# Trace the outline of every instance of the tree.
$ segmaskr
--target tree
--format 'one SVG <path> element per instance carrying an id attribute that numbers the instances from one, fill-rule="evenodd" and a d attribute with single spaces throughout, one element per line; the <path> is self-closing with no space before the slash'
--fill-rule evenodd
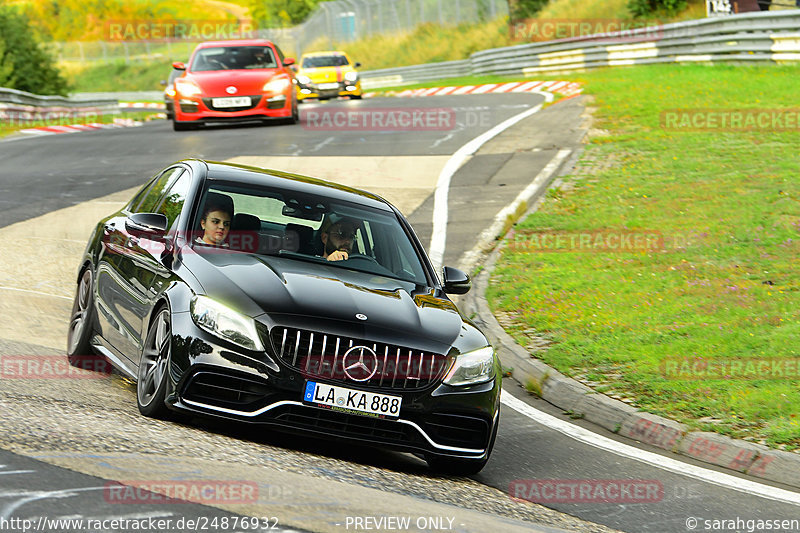
<path id="1" fill-rule="evenodd" d="M 4 70 L 11 70 L 5 74 L 5 85 L 11 88 L 38 94 L 55 94 L 66 95 L 67 89 L 67 83 L 56 66 L 53 58 L 50 54 L 34 37 L 34 33 L 27 17 L 7 5 L 0 5 L 0 39 L 3 49 L 0 58 L 0 76 Z"/>
<path id="2" fill-rule="evenodd" d="M 549 2 L 549 0 L 508 0 L 509 8 L 510 20 L 519 20 L 536 16 Z"/>
<path id="3" fill-rule="evenodd" d="M 268 28 L 292 26 L 300 23 L 308 17 L 317 7 L 321 0 L 251 0 L 250 11 L 252 17 L 260 27 Z"/>
<path id="4" fill-rule="evenodd" d="M 687 8 L 687 0 L 628 0 L 627 6 L 630 13 L 635 17 L 645 17 L 653 14 L 660 13 L 668 15 L 673 15 Z"/>
<path id="5" fill-rule="evenodd" d="M 12 87 L 14 83 L 13 70 L 13 65 L 10 60 L 10 57 L 5 54 L 5 43 L 0 40 L 0 87 Z"/>

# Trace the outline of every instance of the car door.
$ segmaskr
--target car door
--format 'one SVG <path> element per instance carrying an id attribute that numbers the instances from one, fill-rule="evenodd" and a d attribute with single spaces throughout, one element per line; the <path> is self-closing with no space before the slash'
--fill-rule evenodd
<path id="1" fill-rule="evenodd" d="M 98 316 L 104 338 L 122 355 L 134 363 L 141 350 L 144 321 L 149 314 L 153 301 L 151 289 L 155 277 L 169 275 L 161 259 L 164 243 L 141 234 L 132 232 L 125 226 L 128 215 L 135 213 L 154 213 L 161 206 L 172 205 L 164 200 L 175 186 L 185 186 L 190 173 L 182 166 L 168 168 L 156 179 L 139 201 L 132 204 L 129 209 L 121 212 L 104 223 L 106 247 L 98 263 L 97 276 Z"/>

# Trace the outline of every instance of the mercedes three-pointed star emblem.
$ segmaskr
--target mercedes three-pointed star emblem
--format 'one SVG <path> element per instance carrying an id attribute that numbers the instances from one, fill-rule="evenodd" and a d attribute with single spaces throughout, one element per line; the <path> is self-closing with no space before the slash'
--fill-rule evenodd
<path id="1" fill-rule="evenodd" d="M 373 377 L 377 371 L 378 367 L 378 358 L 375 352 L 370 348 L 363 346 L 353 346 L 345 352 L 342 361 L 343 369 L 346 376 L 353 381 L 361 382 L 366 381 Z"/>

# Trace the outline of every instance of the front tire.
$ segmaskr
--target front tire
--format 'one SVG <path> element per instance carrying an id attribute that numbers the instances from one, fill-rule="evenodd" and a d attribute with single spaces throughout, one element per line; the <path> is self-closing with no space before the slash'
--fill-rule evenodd
<path id="1" fill-rule="evenodd" d="M 72 309 L 68 334 L 67 355 L 71 363 L 76 357 L 88 355 L 92 352 L 90 343 L 93 332 L 94 311 L 93 300 L 93 274 L 91 269 L 88 265 L 83 272 L 77 286 L 76 293 Z"/>
<path id="2" fill-rule="evenodd" d="M 167 373 L 171 352 L 171 316 L 168 307 L 162 307 L 152 320 L 145 343 L 145 345 L 139 365 L 137 387 L 137 405 L 141 414 L 148 417 L 163 419 L 167 417 L 168 411 L 165 402 L 166 393 Z"/>

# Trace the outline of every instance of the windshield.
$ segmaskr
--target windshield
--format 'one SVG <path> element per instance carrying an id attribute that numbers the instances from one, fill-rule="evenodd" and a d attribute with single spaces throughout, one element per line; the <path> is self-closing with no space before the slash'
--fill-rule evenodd
<path id="1" fill-rule="evenodd" d="M 326 67 L 347 66 L 349 63 L 346 57 L 342 55 L 332 55 L 328 56 L 312 56 L 303 58 L 302 68 L 315 68 Z"/>
<path id="2" fill-rule="evenodd" d="M 246 69 L 254 69 L 277 68 L 278 65 L 272 50 L 269 46 L 232 46 L 226 47 L 203 48 L 198 50 L 192 60 L 191 71 L 195 72 Z"/>
<path id="3" fill-rule="evenodd" d="M 197 220 L 193 223 L 194 233 L 192 240 L 200 251 L 206 246 L 217 251 L 245 252 L 266 256 L 278 256 L 299 261 L 316 263 L 384 276 L 427 286 L 428 281 L 413 243 L 394 213 L 322 196 L 301 195 L 296 192 L 230 184 L 214 183 L 204 194 Z M 230 220 L 227 231 L 219 227 L 221 221 Z M 215 227 L 216 234 L 206 233 Z"/>

